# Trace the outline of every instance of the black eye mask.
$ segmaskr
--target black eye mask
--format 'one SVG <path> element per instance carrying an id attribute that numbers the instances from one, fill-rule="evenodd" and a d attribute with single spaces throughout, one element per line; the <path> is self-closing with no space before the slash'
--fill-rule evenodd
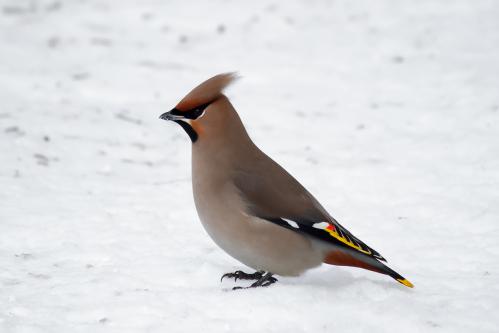
<path id="1" fill-rule="evenodd" d="M 201 116 L 204 112 L 204 111 L 210 104 L 211 103 L 207 103 L 196 107 L 196 108 L 185 111 L 181 111 L 177 109 L 174 109 L 170 111 L 171 114 L 177 116 L 181 116 L 184 118 L 194 120 Z"/>

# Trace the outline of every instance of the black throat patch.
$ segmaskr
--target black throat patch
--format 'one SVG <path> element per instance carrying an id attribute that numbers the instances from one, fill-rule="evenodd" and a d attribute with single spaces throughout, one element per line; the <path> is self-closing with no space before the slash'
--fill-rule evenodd
<path id="1" fill-rule="evenodd" d="M 198 138 L 198 134 L 196 132 L 189 123 L 186 122 L 181 120 L 175 120 L 173 121 L 180 125 L 189 136 L 193 144 L 194 143 L 196 142 Z"/>

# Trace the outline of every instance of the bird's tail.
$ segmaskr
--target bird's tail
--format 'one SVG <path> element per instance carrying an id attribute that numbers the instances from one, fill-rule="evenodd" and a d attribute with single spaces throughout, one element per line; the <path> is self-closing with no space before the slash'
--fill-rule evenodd
<path id="1" fill-rule="evenodd" d="M 369 270 L 390 276 L 398 282 L 410 288 L 415 287 L 412 283 L 402 276 L 384 264 L 372 257 L 346 249 L 341 249 L 337 248 L 329 252 L 325 257 L 324 262 L 329 264 L 341 266 L 346 266 L 357 267 Z"/>
<path id="2" fill-rule="evenodd" d="M 411 282 L 393 270 L 387 266 L 383 264 L 382 265 L 384 266 L 384 270 L 383 273 L 391 277 L 397 281 L 398 282 L 410 288 L 413 288 L 414 286 Z"/>

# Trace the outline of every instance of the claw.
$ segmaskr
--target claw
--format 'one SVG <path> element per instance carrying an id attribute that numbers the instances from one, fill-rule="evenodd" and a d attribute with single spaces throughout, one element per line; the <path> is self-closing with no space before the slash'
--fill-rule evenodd
<path id="1" fill-rule="evenodd" d="M 237 286 L 232 288 L 232 290 L 246 289 L 260 287 L 266 287 L 278 281 L 275 277 L 272 276 L 272 273 L 266 273 L 264 276 L 261 272 L 257 272 L 253 274 L 247 274 L 250 275 L 254 275 L 258 273 L 260 273 L 260 278 L 255 282 L 248 287 L 243 287 Z"/>
<path id="2" fill-rule="evenodd" d="M 259 271 L 258 271 L 254 273 L 246 273 L 242 271 L 239 270 L 232 273 L 229 273 L 223 274 L 220 281 L 227 277 L 228 278 L 233 278 L 236 282 L 238 279 L 245 280 L 257 280 L 261 279 L 264 273 L 265 272 Z"/>
<path id="3" fill-rule="evenodd" d="M 228 277 L 231 278 L 233 277 L 234 273 L 226 273 L 222 275 L 220 281 L 222 282 L 224 278 Z"/>

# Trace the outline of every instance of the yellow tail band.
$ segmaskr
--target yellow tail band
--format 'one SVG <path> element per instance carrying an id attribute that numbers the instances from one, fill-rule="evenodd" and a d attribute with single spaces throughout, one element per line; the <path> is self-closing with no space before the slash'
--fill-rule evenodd
<path id="1" fill-rule="evenodd" d="M 406 279 L 397 279 L 397 281 L 406 286 L 410 288 L 413 288 L 414 286 L 411 282 Z"/>

